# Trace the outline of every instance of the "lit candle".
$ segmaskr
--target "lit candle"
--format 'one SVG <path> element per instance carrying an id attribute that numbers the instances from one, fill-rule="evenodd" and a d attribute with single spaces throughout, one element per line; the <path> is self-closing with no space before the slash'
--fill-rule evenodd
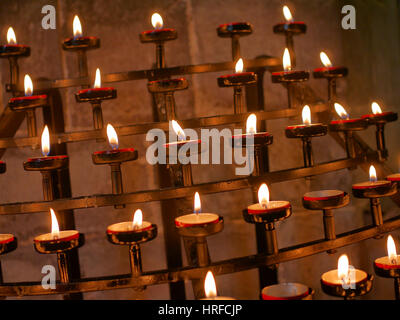
<path id="1" fill-rule="evenodd" d="M 295 21 L 289 8 L 285 5 L 283 8 L 283 15 L 285 19 L 285 22 L 280 23 L 274 26 L 273 28 L 273 32 L 276 33 L 287 34 L 292 36 L 306 33 L 307 27 L 304 22 Z"/>
<path id="2" fill-rule="evenodd" d="M 95 49 L 100 47 L 100 39 L 96 37 L 88 36 L 83 36 L 82 27 L 79 17 L 75 14 L 73 21 L 73 37 L 65 39 L 63 43 L 63 50 L 84 50 Z"/>
<path id="3" fill-rule="evenodd" d="M 231 297 L 219 296 L 217 294 L 217 290 L 215 280 L 213 275 L 211 271 L 208 271 L 206 275 L 205 281 L 204 284 L 205 296 L 206 298 L 200 300 L 237 300 Z"/>
<path id="4" fill-rule="evenodd" d="M 217 78 L 218 84 L 221 87 L 226 87 L 243 86 L 252 84 L 256 82 L 257 80 L 257 75 L 253 72 L 243 72 L 244 65 L 243 60 L 242 58 L 239 58 L 236 63 L 235 66 L 235 73 L 233 74 L 224 75 Z"/>
<path id="5" fill-rule="evenodd" d="M 388 255 L 387 256 L 376 259 L 374 263 L 376 268 L 388 270 L 386 269 L 399 269 L 400 271 L 400 256 L 398 255 L 397 255 L 395 243 L 392 236 L 390 234 L 387 239 L 387 251 Z"/>
<path id="6" fill-rule="evenodd" d="M 367 128 L 368 124 L 366 120 L 361 118 L 351 118 L 343 106 L 338 103 L 334 103 L 335 110 L 340 119 L 331 121 L 330 126 L 331 129 L 335 131 L 356 130 L 362 130 Z"/>
<path id="7" fill-rule="evenodd" d="M 220 216 L 214 213 L 201 213 L 201 206 L 200 197 L 197 191 L 194 198 L 194 213 L 180 216 L 175 219 L 175 223 L 178 228 L 184 227 L 188 227 L 201 226 L 220 222 Z"/>
<path id="8" fill-rule="evenodd" d="M 281 283 L 279 284 L 272 285 L 263 288 L 261 294 L 262 300 L 305 300 L 311 299 L 312 295 L 312 290 L 308 286 L 298 283 Z"/>
<path id="9" fill-rule="evenodd" d="M 306 71 L 298 71 L 292 70 L 291 60 L 290 53 L 288 49 L 289 48 L 285 48 L 282 61 L 283 61 L 283 65 L 284 71 L 277 72 L 273 72 L 271 78 L 273 83 L 283 83 L 300 82 L 307 81 L 309 78 L 309 73 Z"/>
<path id="10" fill-rule="evenodd" d="M 259 203 L 251 205 L 247 207 L 247 211 L 249 215 L 264 215 L 273 214 L 278 212 L 282 212 L 283 216 L 279 218 L 284 218 L 288 217 L 291 213 L 291 206 L 290 202 L 286 201 L 270 201 L 270 194 L 267 186 L 264 182 L 260 187 L 258 191 L 258 197 Z"/>
<path id="11" fill-rule="evenodd" d="M 300 125 L 288 126 L 285 131 L 286 137 L 291 138 L 301 138 L 322 136 L 327 134 L 327 126 L 323 124 L 319 123 L 311 124 L 311 110 L 309 106 L 305 104 L 302 111 L 302 116 L 303 124 Z"/>
<path id="12" fill-rule="evenodd" d="M 164 24 L 162 16 L 158 13 L 154 13 L 151 18 L 151 22 L 154 29 L 142 32 L 139 36 L 141 42 L 145 43 L 148 42 L 162 42 L 176 39 L 177 37 L 177 33 L 175 29 L 168 28 L 164 28 Z"/>
<path id="13" fill-rule="evenodd" d="M 94 83 L 93 88 L 85 89 L 78 91 L 75 96 L 77 102 L 100 102 L 103 100 L 113 99 L 117 97 L 117 92 L 115 88 L 111 87 L 101 87 L 101 75 L 100 70 L 98 67 L 96 70 L 95 79 Z"/>
<path id="14" fill-rule="evenodd" d="M 317 68 L 313 71 L 314 78 L 324 78 L 328 79 L 344 77 L 348 75 L 348 69 L 345 67 L 333 67 L 331 61 L 325 52 L 320 52 L 320 57 L 321 61 L 324 66 L 325 67 Z"/>
<path id="15" fill-rule="evenodd" d="M 17 57 L 26 57 L 30 55 L 30 47 L 25 45 L 22 45 L 17 43 L 17 39 L 14 31 L 12 27 L 9 27 L 7 33 L 7 44 L 1 45 L 0 46 L 0 57 L 4 58 Z"/>
<path id="16" fill-rule="evenodd" d="M 365 182 L 357 183 L 352 186 L 353 190 L 357 190 L 374 189 L 376 190 L 389 188 L 391 185 L 391 181 L 383 180 L 378 181 L 375 167 L 372 164 L 369 169 L 369 181 Z"/>
<path id="17" fill-rule="evenodd" d="M 134 214 L 133 220 L 131 221 L 122 222 L 110 225 L 107 229 L 107 233 L 111 234 L 126 233 L 138 233 L 143 232 L 152 228 L 153 225 L 149 222 L 147 221 L 143 221 L 143 215 L 142 210 L 138 209 L 137 209 Z"/>
<path id="18" fill-rule="evenodd" d="M 349 261 L 347 255 L 344 254 L 339 257 L 338 262 L 338 268 L 327 272 L 322 275 L 321 280 L 322 284 L 329 287 L 346 287 L 346 285 L 349 289 L 351 285 L 355 285 L 356 287 L 360 284 L 364 282 L 368 279 L 368 275 L 365 271 L 357 269 L 349 269 Z"/>
<path id="19" fill-rule="evenodd" d="M 163 145 L 167 150 L 171 147 L 175 147 L 174 146 L 178 147 L 178 149 L 184 146 L 189 144 L 192 145 L 192 144 L 199 145 L 199 149 L 201 144 L 201 140 L 188 140 L 184 131 L 177 121 L 172 119 L 171 124 L 172 128 L 175 133 L 177 137 L 177 141 L 173 141 L 165 144 Z"/>
<path id="20" fill-rule="evenodd" d="M 388 123 L 386 122 L 391 122 L 396 121 L 398 117 L 397 113 L 389 111 L 383 112 L 380 106 L 377 102 L 372 102 L 371 107 L 372 112 L 371 114 L 363 115 L 362 118 L 368 119 L 368 120 L 370 124 L 381 125 Z"/>
<path id="21" fill-rule="evenodd" d="M 236 135 L 232 136 L 233 147 L 243 147 L 243 148 L 248 146 L 250 142 L 249 138 L 253 138 L 253 146 L 262 146 L 272 144 L 273 140 L 273 136 L 268 132 L 257 132 L 257 118 L 255 114 L 250 114 L 247 119 L 246 124 L 246 134 Z"/>

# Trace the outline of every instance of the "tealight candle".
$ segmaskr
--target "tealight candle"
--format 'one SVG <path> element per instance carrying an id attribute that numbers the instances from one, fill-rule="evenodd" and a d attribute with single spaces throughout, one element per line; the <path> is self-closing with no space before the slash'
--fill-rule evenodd
<path id="1" fill-rule="evenodd" d="M 152 227 L 151 223 L 147 221 L 143 221 L 143 215 L 142 211 L 139 209 L 135 211 L 133 221 L 122 222 L 111 225 L 107 228 L 107 233 L 114 234 L 124 233 L 141 232 L 148 230 Z"/>
<path id="2" fill-rule="evenodd" d="M 254 84 L 257 80 L 257 75 L 253 72 L 243 72 L 243 68 L 244 66 L 242 57 L 236 62 L 235 69 L 235 73 L 221 76 L 217 78 L 218 84 L 221 87 L 234 87 L 234 106 L 235 114 L 243 113 L 244 111 L 242 100 L 242 87 L 247 85 Z"/>
<path id="3" fill-rule="evenodd" d="M 217 290 L 215 280 L 213 275 L 211 271 L 208 271 L 206 275 L 205 281 L 204 284 L 205 298 L 200 300 L 237 300 L 233 298 L 232 297 L 220 296 L 217 295 Z"/>
<path id="4" fill-rule="evenodd" d="M 29 75 L 25 75 L 24 80 L 24 84 L 25 96 L 19 97 L 14 97 L 9 100 L 9 106 L 11 110 L 16 111 L 26 111 L 28 133 L 29 137 L 34 137 L 37 135 L 36 122 L 35 112 L 35 108 L 47 106 L 48 104 L 48 98 L 46 94 L 40 95 L 33 95 L 33 84 L 31 79 Z"/>
<path id="5" fill-rule="evenodd" d="M 63 43 L 63 49 L 69 51 L 80 50 L 84 50 L 95 49 L 100 47 L 100 39 L 96 37 L 90 36 L 83 36 L 82 27 L 79 17 L 75 14 L 73 21 L 73 37 L 65 39 Z"/>
<path id="6" fill-rule="evenodd" d="M 352 188 L 354 189 L 352 190 L 361 190 L 370 189 L 377 190 L 382 189 L 382 191 L 391 186 L 391 182 L 390 181 L 382 180 L 377 180 L 377 176 L 375 167 L 371 164 L 369 171 L 370 178 L 369 181 L 353 184 Z"/>
<path id="7" fill-rule="evenodd" d="M 173 120 L 170 122 L 173 130 L 177 136 L 177 141 L 173 141 L 165 144 L 163 145 L 167 150 L 173 147 L 177 147 L 179 149 L 185 146 L 186 145 L 199 145 L 199 148 L 201 144 L 201 140 L 188 140 L 184 131 L 177 121 Z"/>
<path id="8" fill-rule="evenodd" d="M 312 300 L 313 290 L 307 286 L 299 283 L 281 283 L 265 287 L 262 289 L 261 296 L 262 300 Z"/>
<path id="9" fill-rule="evenodd" d="M 194 213 L 180 216 L 175 219 L 175 225 L 179 228 L 199 226 L 203 226 L 209 224 L 218 223 L 220 220 L 220 216 L 214 213 L 201 213 L 201 204 L 200 197 L 197 191 L 194 198 Z"/>
<path id="10" fill-rule="evenodd" d="M 7 43 L 8 44 L 0 45 L 0 57 L 4 58 L 19 57 L 26 57 L 30 55 L 30 47 L 25 45 L 18 44 L 17 41 L 15 33 L 12 27 L 9 27 L 7 33 Z"/>

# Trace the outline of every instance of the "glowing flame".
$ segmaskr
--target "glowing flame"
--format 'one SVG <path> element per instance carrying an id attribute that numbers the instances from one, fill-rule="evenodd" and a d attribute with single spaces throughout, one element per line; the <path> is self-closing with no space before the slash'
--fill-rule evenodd
<path id="1" fill-rule="evenodd" d="M 75 14 L 73 21 L 73 32 L 74 38 L 82 37 L 82 28 L 80 20 L 78 16 L 76 15 Z"/>
<path id="2" fill-rule="evenodd" d="M 303 108 L 302 113 L 302 119 L 304 124 L 306 125 L 310 125 L 311 123 L 311 111 L 309 106 L 307 105 L 306 104 Z"/>
<path id="3" fill-rule="evenodd" d="M 57 219 L 57 218 L 53 209 L 51 208 L 50 207 L 51 219 L 51 233 L 53 236 L 54 237 L 58 237 L 59 235 L 59 225 Z"/>
<path id="4" fill-rule="evenodd" d="M 132 227 L 133 225 L 133 229 L 137 229 L 141 228 L 143 220 L 143 214 L 141 210 L 142 209 L 137 209 L 134 214 L 133 222 Z"/>
<path id="5" fill-rule="evenodd" d="M 257 132 L 256 127 L 257 123 L 257 119 L 255 114 L 251 114 L 247 119 L 246 126 L 246 133 L 256 134 L 255 133 Z"/>
<path id="6" fill-rule="evenodd" d="M 321 52 L 320 53 L 320 57 L 321 61 L 325 67 L 332 67 L 332 64 L 329 58 L 326 54 L 327 53 Z"/>
<path id="7" fill-rule="evenodd" d="M 31 79 L 29 75 L 27 73 L 24 78 L 24 84 L 25 96 L 31 96 L 33 93 L 33 84 Z"/>
<path id="8" fill-rule="evenodd" d="M 15 33 L 12 27 L 9 27 L 8 31 L 7 32 L 7 40 L 8 44 L 17 44 L 16 37 Z"/>
<path id="9" fill-rule="evenodd" d="M 186 140 L 186 136 L 183 130 L 178 123 L 174 120 L 172 120 L 171 123 L 172 123 L 172 127 L 174 131 L 178 137 L 178 141 L 179 140 L 183 141 Z"/>
<path id="10" fill-rule="evenodd" d="M 283 55 L 283 63 L 284 71 L 290 71 L 291 69 L 291 60 L 289 51 L 286 47 Z"/>
<path id="11" fill-rule="evenodd" d="M 269 190 L 266 184 L 265 183 L 261 185 L 258 191 L 258 197 L 259 203 L 262 207 L 266 208 L 268 206 L 269 200 Z"/>
<path id="12" fill-rule="evenodd" d="M 345 120 L 350 118 L 348 114 L 344 108 L 344 107 L 337 103 L 335 103 L 334 106 L 337 114 L 338 114 L 340 118 Z"/>
<path id="13" fill-rule="evenodd" d="M 285 5 L 283 8 L 283 13 L 285 18 L 287 22 L 293 22 L 293 17 L 289 8 Z"/>
<path id="14" fill-rule="evenodd" d="M 377 180 L 377 175 L 375 167 L 372 164 L 369 169 L 369 178 L 371 182 L 376 182 Z"/>
<path id="15" fill-rule="evenodd" d="M 378 114 L 382 113 L 382 111 L 378 103 L 374 102 L 373 102 L 371 106 L 373 114 Z"/>
<path id="16" fill-rule="evenodd" d="M 394 241 L 391 235 L 389 235 L 387 241 L 387 247 L 388 255 L 389 259 L 392 264 L 396 264 L 397 259 L 397 255 L 396 248 Z"/>
<path id="17" fill-rule="evenodd" d="M 101 86 L 101 75 L 99 67 L 98 69 L 97 67 L 96 72 L 94 86 L 94 88 L 100 88 Z"/>
<path id="18" fill-rule="evenodd" d="M 118 149 L 119 144 L 118 139 L 117 133 L 116 132 L 114 128 L 111 124 L 107 124 L 107 134 L 109 143 L 112 149 Z"/>
<path id="19" fill-rule="evenodd" d="M 198 192 L 196 192 L 194 198 L 194 211 L 196 214 L 201 213 L 201 204 L 200 197 Z"/>
<path id="20" fill-rule="evenodd" d="M 205 280 L 204 285 L 206 298 L 214 298 L 217 296 L 217 292 L 215 280 L 213 275 L 211 271 L 208 271 Z"/>
<path id="21" fill-rule="evenodd" d="M 151 18 L 151 22 L 154 28 L 158 30 L 163 28 L 163 20 L 160 14 L 156 13 L 154 13 Z"/>
<path id="22" fill-rule="evenodd" d="M 237 62 L 235 66 L 235 72 L 237 73 L 241 73 L 243 70 L 244 65 L 243 64 L 243 60 L 241 57 Z"/>
<path id="23" fill-rule="evenodd" d="M 343 281 L 347 282 L 348 277 L 349 273 L 349 261 L 347 255 L 344 254 L 340 256 L 338 260 L 338 278 L 343 280 Z"/>
<path id="24" fill-rule="evenodd" d="M 42 153 L 45 157 L 49 155 L 50 151 L 50 139 L 48 126 L 46 125 L 42 133 L 41 139 L 41 143 Z"/>

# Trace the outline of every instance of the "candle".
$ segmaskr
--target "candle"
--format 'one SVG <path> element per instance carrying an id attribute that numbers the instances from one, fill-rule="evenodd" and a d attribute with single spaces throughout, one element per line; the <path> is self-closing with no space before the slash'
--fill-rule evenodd
<path id="1" fill-rule="evenodd" d="M 166 28 L 162 27 L 164 26 L 163 20 L 160 14 L 156 13 L 154 13 L 151 18 L 151 22 L 153 26 L 154 29 L 152 30 L 142 32 L 139 36 L 140 40 L 142 43 L 151 42 L 162 42 L 171 40 L 175 40 L 177 37 L 177 33 L 175 29 L 170 28 Z"/>
<path id="2" fill-rule="evenodd" d="M 111 234 L 128 233 L 138 233 L 143 232 L 152 228 L 152 224 L 151 223 L 147 221 L 143 221 L 143 215 L 142 210 L 138 209 L 134 212 L 134 216 L 133 221 L 122 222 L 110 225 L 107 229 L 107 233 Z"/>
<path id="3" fill-rule="evenodd" d="M 278 72 L 273 72 L 271 78 L 273 83 L 283 83 L 298 82 L 307 81 L 309 78 L 309 73 L 306 71 L 296 71 L 292 70 L 290 53 L 289 52 L 288 48 L 285 48 L 285 50 L 283 56 L 283 65 L 284 71 Z"/>
<path id="4" fill-rule="evenodd" d="M 47 95 L 33 95 L 33 84 L 30 77 L 27 73 L 24 78 L 24 88 L 25 96 L 19 97 L 14 97 L 9 100 L 9 106 L 12 110 L 17 111 L 25 111 L 28 109 L 33 109 L 37 107 L 42 107 L 48 105 Z"/>
<path id="5" fill-rule="evenodd" d="M 242 58 L 239 58 L 235 65 L 235 73 L 233 74 L 224 75 L 217 78 L 218 84 L 221 87 L 225 87 L 240 86 L 249 85 L 255 83 L 257 80 L 257 75 L 253 72 L 243 72 L 244 63 Z"/>
<path id="6" fill-rule="evenodd" d="M 67 155 L 63 155 L 49 156 L 50 152 L 50 136 L 48 127 L 46 125 L 42 132 L 41 139 L 41 148 L 43 156 L 44 157 L 30 158 L 23 164 L 25 170 L 30 171 L 49 171 L 68 167 L 69 159 Z"/>
<path id="7" fill-rule="evenodd" d="M 384 124 L 388 122 L 396 121 L 398 117 L 397 113 L 392 112 L 388 111 L 383 113 L 381 108 L 377 102 L 372 102 L 371 106 L 372 112 L 372 114 L 363 115 L 362 118 L 367 119 L 370 124 Z"/>
<path id="8" fill-rule="evenodd" d="M 311 122 L 311 111 L 309 105 L 304 105 L 302 112 L 302 116 L 303 124 L 301 125 L 288 126 L 285 131 L 286 137 L 289 138 L 294 138 L 313 137 L 322 136 L 327 134 L 327 126 L 323 124 L 319 123 L 313 124 Z"/>
<path id="9" fill-rule="evenodd" d="M 247 147 L 253 138 L 253 146 L 262 146 L 272 144 L 273 140 L 273 136 L 268 132 L 257 132 L 257 118 L 255 114 L 250 114 L 247 119 L 246 124 L 246 134 L 236 135 L 232 136 L 233 147 Z"/>
<path id="10" fill-rule="evenodd" d="M 399 269 L 400 272 L 400 256 L 398 255 L 397 255 L 395 243 L 392 236 L 390 234 L 387 239 L 387 250 L 388 254 L 387 256 L 376 259 L 374 263 L 375 268 L 384 269 L 384 270 L 393 269 Z"/>
<path id="11" fill-rule="evenodd" d="M 368 275 L 365 271 L 351 268 L 349 268 L 349 261 L 347 255 L 344 254 L 339 257 L 338 262 L 338 268 L 334 270 L 331 270 L 323 274 L 321 278 L 321 283 L 328 287 L 343 287 L 344 290 L 351 287 L 358 286 L 362 283 L 368 280 Z"/>
<path id="12" fill-rule="evenodd" d="M 100 39 L 96 37 L 88 36 L 83 36 L 82 27 L 79 17 L 75 14 L 73 21 L 73 37 L 65 39 L 63 43 L 63 50 L 84 50 L 95 49 L 100 47 Z"/>
<path id="13" fill-rule="evenodd" d="M 357 183 L 352 186 L 353 190 L 358 190 L 373 189 L 378 190 L 380 189 L 385 190 L 391 186 L 391 181 L 383 180 L 378 181 L 375 166 L 371 165 L 369 171 L 370 180 L 366 182 Z"/>
<path id="14" fill-rule="evenodd" d="M 217 33 L 219 37 L 224 37 L 222 38 L 237 36 L 244 36 L 249 35 L 252 33 L 253 29 L 252 25 L 250 23 L 246 22 L 235 22 L 231 23 L 227 23 L 219 25 L 217 29 Z"/>
<path id="15" fill-rule="evenodd" d="M 264 182 L 260 187 L 258 191 L 258 197 L 259 203 L 248 206 L 247 209 L 248 214 L 254 216 L 262 216 L 267 215 L 265 216 L 271 215 L 271 217 L 280 212 L 279 219 L 283 218 L 287 218 L 291 213 L 291 204 L 287 201 L 270 201 L 270 197 L 269 190 L 266 184 Z"/>
<path id="16" fill-rule="evenodd" d="M 171 148 L 176 146 L 178 149 L 186 145 L 199 145 L 199 149 L 201 144 L 201 140 L 188 140 L 184 131 L 177 121 L 173 120 L 172 119 L 171 124 L 173 130 L 177 136 L 177 141 L 170 142 L 163 145 L 167 150 Z"/>
<path id="17" fill-rule="evenodd" d="M 175 225 L 179 228 L 199 226 L 204 226 L 210 224 L 218 223 L 220 220 L 220 216 L 214 213 L 201 213 L 201 203 L 199 194 L 196 191 L 194 199 L 194 213 L 180 216 L 175 219 Z"/>
<path id="18" fill-rule="evenodd" d="M 165 93 L 172 92 L 180 90 L 183 90 L 188 88 L 188 81 L 184 78 L 177 78 L 173 79 L 166 79 L 151 81 L 148 82 L 148 88 L 149 92 L 156 93 Z"/>
<path id="19" fill-rule="evenodd" d="M 400 173 L 394 173 L 396 174 L 392 174 L 386 177 L 386 179 L 392 182 L 399 182 L 400 180 Z"/>
<path id="20" fill-rule="evenodd" d="M 200 300 L 237 300 L 233 298 L 232 297 L 218 296 L 217 294 L 217 290 L 215 280 L 213 275 L 211 271 L 208 271 L 206 275 L 205 282 L 204 281 L 205 298 Z"/>
<path id="21" fill-rule="evenodd" d="M 349 131 L 361 130 L 366 129 L 368 125 L 367 121 L 365 119 L 359 118 L 351 119 L 349 115 L 343 106 L 338 103 L 334 103 L 335 110 L 340 119 L 331 121 L 330 125 L 330 129 L 336 131 L 342 131 L 351 130 Z"/>
<path id="22" fill-rule="evenodd" d="M 315 79 L 316 78 L 325 78 L 327 79 L 345 77 L 348 73 L 348 69 L 345 67 L 333 67 L 331 62 L 329 58 L 325 52 L 320 52 L 320 57 L 322 64 L 323 62 L 324 67 L 320 68 L 316 68 L 313 73 Z"/>
<path id="23" fill-rule="evenodd" d="M 282 283 L 278 284 L 272 285 L 263 288 L 261 294 L 262 300 L 303 300 L 311 298 L 312 290 L 308 286 L 298 283 Z"/>
<path id="24" fill-rule="evenodd" d="M 1 45 L 0 46 L 0 57 L 7 58 L 20 56 L 21 57 L 26 57 L 30 55 L 30 47 L 25 45 L 17 44 L 17 41 L 15 33 L 12 27 L 9 27 L 7 33 L 7 44 Z"/>
<path id="25" fill-rule="evenodd" d="M 273 27 L 273 32 L 275 33 L 279 33 L 297 35 L 306 33 L 307 27 L 304 22 L 298 22 L 294 21 L 293 17 L 290 10 L 287 6 L 283 6 L 283 13 L 285 20 L 285 22 L 281 23 L 278 24 Z"/>
<path id="26" fill-rule="evenodd" d="M 115 88 L 111 87 L 101 87 L 101 75 L 100 70 L 101 69 L 97 68 L 93 88 L 85 89 L 78 91 L 75 96 L 77 102 L 98 102 L 104 100 L 113 99 L 117 97 L 117 92 Z"/>

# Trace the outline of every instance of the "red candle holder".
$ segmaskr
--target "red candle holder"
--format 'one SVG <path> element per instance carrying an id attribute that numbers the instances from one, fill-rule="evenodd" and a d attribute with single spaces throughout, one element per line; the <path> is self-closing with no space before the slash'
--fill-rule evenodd
<path id="1" fill-rule="evenodd" d="M 17 238 L 12 234 L 0 234 L 0 255 L 3 255 L 13 251 L 17 248 Z"/>
<path id="2" fill-rule="evenodd" d="M 105 87 L 101 88 L 96 88 L 84 89 L 79 91 L 75 95 L 76 101 L 81 103 L 82 102 L 90 102 L 92 106 L 93 116 L 93 125 L 95 130 L 99 130 L 103 128 L 103 118 L 101 106 L 101 102 L 104 100 L 115 99 L 117 96 L 117 92 L 115 88 L 109 87 Z"/>
<path id="3" fill-rule="evenodd" d="M 233 61 L 239 60 L 240 56 L 240 47 L 239 38 L 245 36 L 250 35 L 253 31 L 253 27 L 250 23 L 246 22 L 235 22 L 231 23 L 221 24 L 217 29 L 217 36 L 224 38 L 231 38 L 232 44 L 232 57 Z"/>
<path id="4" fill-rule="evenodd" d="M 129 250 L 131 271 L 132 276 L 137 277 L 142 273 L 142 262 L 141 255 L 140 244 L 153 240 L 157 235 L 157 225 L 149 223 L 150 222 L 143 221 L 141 226 L 137 228 L 133 228 L 132 220 L 128 222 L 124 222 L 118 223 L 108 226 L 106 234 L 108 239 L 110 243 L 117 245 L 125 245 L 129 246 Z"/>
<path id="5" fill-rule="evenodd" d="M 348 205 L 350 200 L 349 196 L 346 192 L 338 190 L 321 190 L 319 191 L 315 191 L 309 192 L 304 195 L 302 200 L 304 208 L 311 210 L 322 210 L 323 214 L 323 220 L 325 239 L 328 240 L 332 240 L 336 239 L 335 224 L 333 212 L 333 209 L 341 208 Z M 332 254 L 336 253 L 336 250 L 328 250 L 327 253 Z"/>
<path id="6" fill-rule="evenodd" d="M 31 96 L 14 97 L 10 99 L 8 105 L 11 110 L 19 112 L 26 112 L 27 123 L 28 137 L 37 137 L 37 130 L 35 112 L 36 108 L 48 106 L 48 99 L 47 95 L 34 95 Z"/>
<path id="7" fill-rule="evenodd" d="M 69 157 L 66 155 L 60 155 L 56 156 L 50 156 L 35 158 L 31 158 L 23 163 L 24 170 L 29 171 L 40 171 L 42 175 L 43 196 L 45 201 L 49 201 L 54 200 L 52 173 L 56 170 L 60 170 L 68 168 L 69 161 Z"/>
<path id="8" fill-rule="evenodd" d="M 319 123 L 315 124 L 288 126 L 285 130 L 286 137 L 292 139 L 302 139 L 303 153 L 304 167 L 310 167 L 314 166 L 314 162 L 313 158 L 312 149 L 311 138 L 323 136 L 327 134 L 327 126 Z"/>
<path id="9" fill-rule="evenodd" d="M 121 171 L 121 164 L 125 162 L 136 160 L 138 157 L 138 151 L 132 148 L 128 148 L 126 149 L 118 149 L 103 151 L 98 151 L 93 153 L 92 156 L 93 163 L 96 165 L 102 165 L 106 164 L 110 165 L 111 169 L 112 191 L 113 194 L 122 194 L 123 192 L 122 176 Z M 115 208 L 124 208 L 126 205 L 116 205 Z"/>
<path id="10" fill-rule="evenodd" d="M 166 114 L 167 116 L 167 120 L 171 120 L 176 119 L 175 110 L 175 106 L 174 93 L 175 91 L 184 90 L 188 88 L 188 81 L 184 78 L 179 78 L 175 79 L 167 79 L 152 81 L 148 82 L 148 91 L 152 93 L 160 93 L 164 95 L 165 107 Z"/>
<path id="11" fill-rule="evenodd" d="M 253 84 L 257 82 L 257 75 L 252 72 L 239 72 L 234 74 L 224 75 L 217 78 L 218 84 L 221 87 L 234 87 L 234 110 L 235 114 L 239 114 L 244 112 L 244 109 L 242 101 L 243 97 L 242 96 L 243 87 Z"/>
<path id="12" fill-rule="evenodd" d="M 394 280 L 394 284 L 395 298 L 396 300 L 400 300 L 400 256 L 397 255 L 393 258 L 386 256 L 378 258 L 374 261 L 374 270 L 377 275 L 384 278 L 390 278 Z"/>
<path id="13" fill-rule="evenodd" d="M 264 300 L 312 300 L 312 298 L 315 293 L 315 291 L 307 286 L 299 283 L 281 283 L 279 284 L 271 285 L 263 288 L 261 292 L 261 299 Z"/>
<path id="14" fill-rule="evenodd" d="M 398 183 L 400 180 L 400 173 L 394 173 L 396 174 L 392 174 L 386 177 L 387 180 L 392 182 L 393 183 Z"/>

